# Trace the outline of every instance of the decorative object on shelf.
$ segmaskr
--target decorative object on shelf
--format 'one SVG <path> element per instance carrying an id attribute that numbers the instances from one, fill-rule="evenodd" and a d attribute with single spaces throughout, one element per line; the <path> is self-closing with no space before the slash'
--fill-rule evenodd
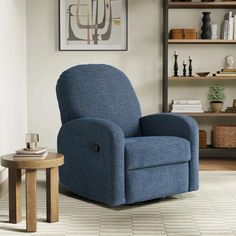
<path id="1" fill-rule="evenodd" d="M 36 149 L 37 147 L 37 145 L 39 141 L 39 134 L 35 133 L 27 133 L 25 136 L 26 148 L 29 149 Z"/>
<path id="2" fill-rule="evenodd" d="M 231 55 L 229 55 L 225 57 L 225 62 L 226 66 L 225 69 L 233 69 L 234 67 L 234 57 Z"/>
<path id="3" fill-rule="evenodd" d="M 178 53 L 176 50 L 174 53 L 175 60 L 174 65 L 174 76 L 177 77 L 178 75 Z"/>
<path id="4" fill-rule="evenodd" d="M 226 77 L 235 77 L 236 79 L 236 69 L 230 68 L 232 69 L 228 68 L 224 68 L 226 69 L 221 69 L 221 71 L 217 71 L 217 73 L 215 74 L 213 74 L 213 76 Z M 233 63 L 232 64 L 233 58 L 229 58 L 232 56 L 228 56 L 230 57 L 226 59 L 226 64 L 230 63 L 228 64 L 232 65 Z"/>
<path id="5" fill-rule="evenodd" d="M 210 16 L 211 12 L 202 12 L 203 16 L 202 20 L 203 24 L 201 30 L 202 28 L 202 32 L 201 37 L 203 39 L 211 39 L 212 34 L 211 27 L 211 20 Z"/>
<path id="6" fill-rule="evenodd" d="M 236 14 L 233 15 L 233 12 L 229 11 L 231 12 L 226 13 L 224 17 L 224 22 L 223 20 L 222 26 L 223 26 L 221 34 L 221 38 L 225 40 L 236 40 Z"/>
<path id="7" fill-rule="evenodd" d="M 211 73 L 209 72 L 196 72 L 196 74 L 200 77 L 205 77 Z"/>
<path id="8" fill-rule="evenodd" d="M 59 50 L 64 51 L 75 51 L 81 50 L 85 51 L 94 50 L 104 50 L 123 51 L 127 50 L 127 0 L 106 1 L 92 0 L 85 0 L 81 1 L 73 0 L 59 0 Z"/>
<path id="9" fill-rule="evenodd" d="M 185 59 L 183 62 L 183 76 L 186 77 L 187 75 L 187 69 L 186 71 L 187 61 Z"/>
<path id="10" fill-rule="evenodd" d="M 201 102 L 200 100 L 173 100 L 171 106 L 172 107 L 171 112 L 176 113 L 203 113 Z"/>
<path id="11" fill-rule="evenodd" d="M 213 127 L 212 135 L 213 147 L 222 148 L 235 148 L 236 146 L 236 126 L 234 125 L 218 125 Z"/>
<path id="12" fill-rule="evenodd" d="M 192 2 L 192 0 L 171 0 L 171 2 Z"/>
<path id="13" fill-rule="evenodd" d="M 233 106 L 231 107 L 226 107 L 228 108 L 224 111 L 226 112 L 232 113 L 236 113 L 236 99 L 234 99 L 233 102 Z"/>
<path id="14" fill-rule="evenodd" d="M 217 40 L 218 38 L 218 25 L 216 24 L 212 24 L 211 27 L 212 34 L 211 37 L 212 40 Z"/>
<path id="15" fill-rule="evenodd" d="M 170 39 L 197 39 L 197 30 L 195 29 L 171 29 L 170 32 Z"/>
<path id="16" fill-rule="evenodd" d="M 189 60 L 189 77 L 190 77 L 194 76 L 192 74 L 193 67 L 192 69 L 192 58 L 190 55 Z"/>
<path id="17" fill-rule="evenodd" d="M 230 113 L 236 113 L 236 107 L 227 107 L 227 110 L 226 108 L 225 112 Z"/>
<path id="18" fill-rule="evenodd" d="M 202 148 L 207 148 L 207 132 L 204 130 L 199 130 L 199 147 Z"/>
<path id="19" fill-rule="evenodd" d="M 210 101 L 210 105 L 213 112 L 217 112 L 215 113 L 221 112 L 223 106 L 223 102 L 225 99 L 224 87 L 221 85 L 217 84 L 213 84 L 213 85 L 209 87 L 208 96 L 208 100 Z"/>
<path id="20" fill-rule="evenodd" d="M 223 23 L 223 27 L 222 32 L 223 36 L 222 38 L 226 40 L 233 40 L 234 38 L 234 22 L 233 13 L 231 12 L 229 12 L 225 14 Z"/>

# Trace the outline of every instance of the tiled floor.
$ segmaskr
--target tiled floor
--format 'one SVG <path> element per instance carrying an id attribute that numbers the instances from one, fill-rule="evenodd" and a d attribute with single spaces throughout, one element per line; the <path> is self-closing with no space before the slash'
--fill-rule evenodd
<path id="1" fill-rule="evenodd" d="M 223 236 L 236 235 L 236 172 L 201 172 L 200 176 L 201 180 L 201 187 L 199 191 L 175 196 L 169 199 L 160 200 L 113 209 L 100 205 L 82 200 L 73 195 L 68 194 L 62 189 L 63 194 L 60 194 L 60 223 L 49 224 L 45 222 L 45 181 L 44 172 L 39 172 L 38 195 L 38 232 L 31 235 L 45 236 L 50 235 L 60 236 L 64 235 L 89 236 L 122 236 L 137 235 L 144 236 L 153 235 L 157 236 L 162 235 L 175 236 L 210 235 L 214 236 L 221 235 Z M 8 196 L 6 195 L 0 201 L 0 236 L 11 235 L 17 236 L 24 233 L 25 225 L 25 213 L 22 223 L 16 225 L 7 223 L 8 217 Z"/>

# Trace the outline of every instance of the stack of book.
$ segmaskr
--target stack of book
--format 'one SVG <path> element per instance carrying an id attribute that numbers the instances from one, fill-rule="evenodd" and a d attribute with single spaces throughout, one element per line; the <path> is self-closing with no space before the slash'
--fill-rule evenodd
<path id="1" fill-rule="evenodd" d="M 225 40 L 236 40 L 236 13 L 234 16 L 232 12 L 228 12 L 225 16 L 224 19 L 222 31 L 222 36 L 221 38 Z"/>
<path id="2" fill-rule="evenodd" d="M 39 159 L 43 159 L 48 155 L 48 151 L 47 148 L 42 147 L 38 147 L 40 148 L 32 149 L 24 148 L 16 151 L 15 155 L 14 156 L 14 157 L 19 158 L 24 158 Z"/>
<path id="3" fill-rule="evenodd" d="M 223 76 L 227 77 L 229 76 L 232 77 L 236 77 L 236 69 L 222 69 L 221 71 L 217 71 L 217 73 L 212 75 L 214 76 L 225 77 Z"/>
<path id="4" fill-rule="evenodd" d="M 172 104 L 172 108 L 171 112 L 176 113 L 203 113 L 201 102 L 200 100 L 173 100 Z"/>
<path id="5" fill-rule="evenodd" d="M 236 113 L 236 107 L 226 107 L 228 108 L 224 111 L 227 112 L 232 113 Z"/>

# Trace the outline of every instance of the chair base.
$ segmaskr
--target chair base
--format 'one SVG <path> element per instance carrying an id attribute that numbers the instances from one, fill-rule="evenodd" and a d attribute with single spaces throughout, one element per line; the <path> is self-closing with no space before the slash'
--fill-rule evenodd
<path id="1" fill-rule="evenodd" d="M 188 192 L 189 190 L 189 163 L 184 163 L 148 168 L 127 171 L 126 176 L 126 204 L 130 204 L 149 200 L 159 198 L 170 196 L 181 193 Z"/>

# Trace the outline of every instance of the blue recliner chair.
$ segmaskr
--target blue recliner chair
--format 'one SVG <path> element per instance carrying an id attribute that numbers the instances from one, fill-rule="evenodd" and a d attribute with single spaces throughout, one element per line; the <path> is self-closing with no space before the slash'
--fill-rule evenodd
<path id="1" fill-rule="evenodd" d="M 60 182 L 69 190 L 83 197 L 110 205 L 116 206 L 170 196 L 176 194 L 197 190 L 199 185 L 198 168 L 199 157 L 198 132 L 197 123 L 191 118 L 186 116 L 166 113 L 152 115 L 141 117 L 140 105 L 130 82 L 122 72 L 112 66 L 104 65 L 80 65 L 71 68 L 62 73 L 56 87 L 62 123 L 63 124 L 58 135 L 58 152 L 65 155 L 65 164 L 60 169 Z"/>

